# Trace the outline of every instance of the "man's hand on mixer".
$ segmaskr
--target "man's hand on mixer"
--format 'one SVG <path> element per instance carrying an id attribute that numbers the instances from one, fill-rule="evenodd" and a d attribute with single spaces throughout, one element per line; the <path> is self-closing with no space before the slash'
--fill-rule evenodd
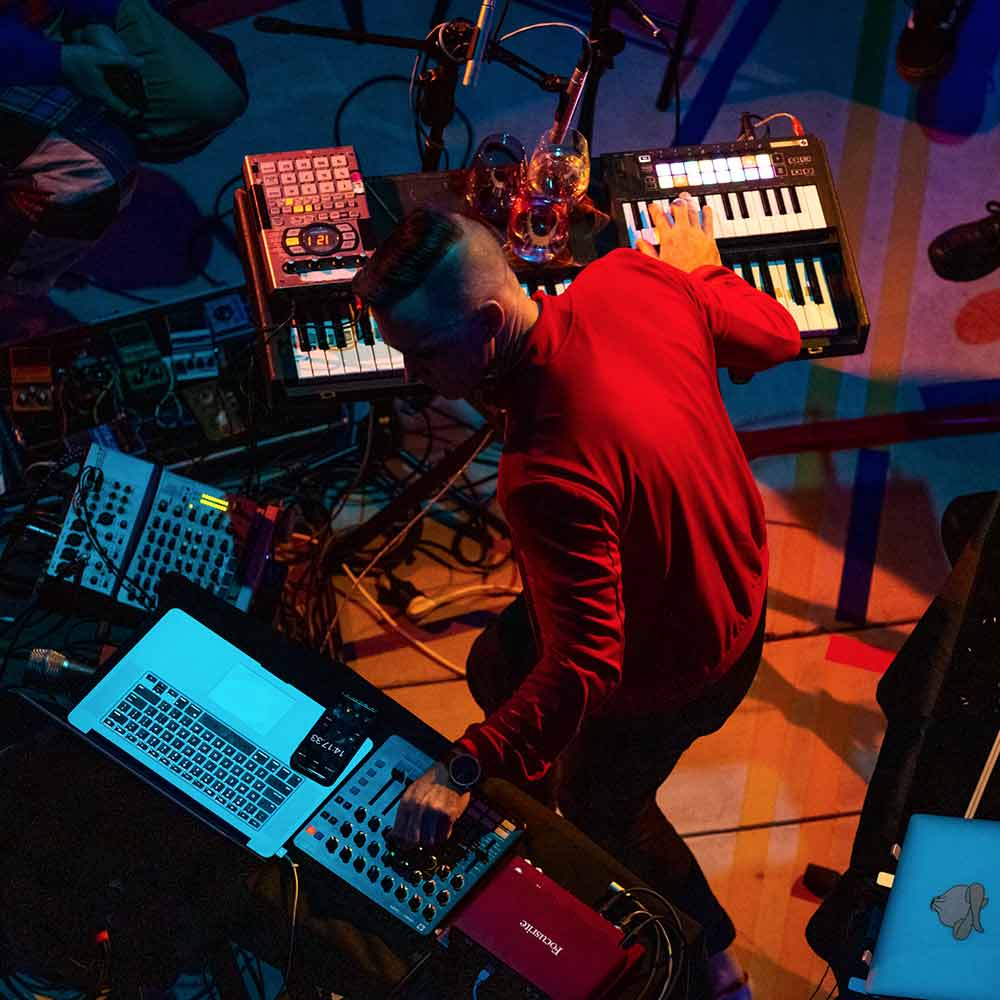
<path id="1" fill-rule="evenodd" d="M 449 782 L 447 769 L 443 763 L 436 762 L 429 770 L 411 784 L 400 800 L 393 829 L 393 836 L 403 845 L 431 846 L 447 839 L 455 822 L 459 819 L 469 804 L 470 793 L 457 791 Z"/>
<path id="2" fill-rule="evenodd" d="M 657 204 L 650 203 L 649 212 L 659 239 L 659 251 L 643 239 L 637 240 L 637 249 L 646 256 L 655 257 L 686 272 L 690 272 L 703 265 L 721 265 L 721 259 L 713 234 L 713 211 L 707 204 L 702 211 L 703 223 L 699 225 L 698 212 L 698 203 L 687 193 L 671 202 L 672 223 Z"/>

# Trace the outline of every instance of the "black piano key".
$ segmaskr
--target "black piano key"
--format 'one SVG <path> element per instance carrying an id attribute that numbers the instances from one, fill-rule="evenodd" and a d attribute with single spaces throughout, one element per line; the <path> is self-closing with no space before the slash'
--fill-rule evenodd
<path id="1" fill-rule="evenodd" d="M 750 260 L 741 261 L 742 271 L 742 276 L 751 286 L 756 288 L 757 285 Z"/>
<path id="2" fill-rule="evenodd" d="M 743 219 L 750 219 L 750 214 L 744 196 L 743 190 L 737 190 L 735 193 L 740 212 Z"/>
<path id="3" fill-rule="evenodd" d="M 802 214 L 802 209 L 798 199 L 796 190 L 794 186 L 788 188 L 793 210 L 796 214 Z"/>
<path id="4" fill-rule="evenodd" d="M 824 300 L 822 294 L 821 287 L 812 257 L 806 256 L 804 259 L 804 268 L 811 298 L 815 304 L 823 304 Z"/>
<path id="5" fill-rule="evenodd" d="M 759 267 L 762 280 L 762 290 L 772 298 L 777 298 L 771 277 L 767 259 L 764 260 L 759 261 Z"/>
<path id="6" fill-rule="evenodd" d="M 316 341 L 319 349 L 325 351 L 331 348 L 326 335 L 325 325 L 322 319 L 320 319 L 315 323 Z"/>
<path id="7" fill-rule="evenodd" d="M 768 198 L 766 189 L 759 189 L 758 192 L 765 216 L 772 216 L 773 214 L 770 203 L 770 199 Z"/>
<path id="8" fill-rule="evenodd" d="M 307 352 L 311 350 L 311 346 L 303 324 L 293 320 L 292 326 L 299 348 L 302 352 Z"/>
<path id="9" fill-rule="evenodd" d="M 731 204 L 729 198 L 729 192 L 721 192 L 720 196 L 722 199 L 726 216 L 728 220 L 734 220 L 735 218 L 733 206 Z"/>
<path id="10" fill-rule="evenodd" d="M 698 194 L 698 200 L 699 204 L 702 209 L 707 205 L 707 196 L 704 194 Z"/>
<path id="11" fill-rule="evenodd" d="M 794 302 L 799 305 L 804 306 L 805 302 L 803 291 L 794 262 L 793 260 L 786 259 L 783 261 L 785 269 L 788 285 Z"/>
<path id="12" fill-rule="evenodd" d="M 336 342 L 336 347 L 342 350 L 347 349 L 347 341 L 343 326 L 340 322 L 339 323 L 339 318 L 333 322 L 333 330 Z"/>
<path id="13" fill-rule="evenodd" d="M 779 213 L 782 215 L 789 214 L 780 188 L 775 188 L 772 192 L 775 198 Z"/>
<path id="14" fill-rule="evenodd" d="M 359 328 L 362 341 L 367 345 L 374 346 L 376 341 L 374 332 L 369 314 L 367 308 L 362 308 L 356 312 L 357 326 Z"/>

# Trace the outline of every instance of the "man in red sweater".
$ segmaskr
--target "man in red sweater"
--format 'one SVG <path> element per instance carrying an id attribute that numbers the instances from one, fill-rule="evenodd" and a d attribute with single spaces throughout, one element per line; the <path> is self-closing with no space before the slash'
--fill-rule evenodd
<path id="1" fill-rule="evenodd" d="M 560 297 L 526 297 L 491 232 L 472 220 L 420 210 L 404 220 L 354 282 L 357 293 L 370 303 L 386 341 L 404 353 L 408 373 L 452 399 L 480 390 L 508 415 L 499 477 L 499 499 L 511 529 L 525 591 L 474 644 L 468 663 L 469 687 L 486 714 L 485 722 L 471 725 L 446 757 L 410 786 L 400 805 L 394 831 L 403 841 L 430 844 L 444 838 L 469 801 L 469 790 L 481 774 L 506 778 L 548 796 L 567 818 L 704 926 L 714 998 L 749 998 L 744 974 L 729 950 L 736 933 L 690 851 L 655 804 L 655 793 L 692 741 L 721 727 L 751 686 L 762 652 L 768 557 L 763 504 L 719 393 L 717 368 L 757 372 L 797 356 L 801 337 L 785 308 L 721 266 L 708 208 L 700 225 L 695 202 L 678 198 L 669 218 L 654 208 L 660 249 L 617 250 L 588 266 Z"/>

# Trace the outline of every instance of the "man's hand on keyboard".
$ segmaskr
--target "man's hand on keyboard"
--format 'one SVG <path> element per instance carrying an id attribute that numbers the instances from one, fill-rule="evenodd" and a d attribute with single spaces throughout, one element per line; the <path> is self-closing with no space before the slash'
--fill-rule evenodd
<path id="1" fill-rule="evenodd" d="M 401 844 L 428 846 L 442 842 L 448 838 L 456 821 L 460 818 L 470 801 L 470 793 L 457 791 L 449 782 L 447 769 L 443 763 L 436 762 L 431 768 L 409 786 L 399 802 L 392 834 Z"/>
<path id="2" fill-rule="evenodd" d="M 649 203 L 649 212 L 659 239 L 659 251 L 642 238 L 637 241 L 636 248 L 645 255 L 655 257 L 686 272 L 690 272 L 702 265 L 721 265 L 721 260 L 717 245 L 713 237 L 713 222 L 712 209 L 707 205 L 702 209 L 703 223 L 699 225 L 698 214 L 698 203 L 689 195 L 685 194 L 671 202 L 672 225 L 658 204 Z"/>

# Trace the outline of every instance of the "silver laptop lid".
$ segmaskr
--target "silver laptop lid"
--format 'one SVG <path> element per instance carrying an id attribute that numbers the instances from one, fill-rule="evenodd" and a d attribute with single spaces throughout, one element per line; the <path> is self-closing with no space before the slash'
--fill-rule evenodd
<path id="1" fill-rule="evenodd" d="M 70 713 L 69 722 L 82 732 L 101 736 L 120 753 L 116 755 L 141 765 L 136 773 L 172 790 L 171 797 L 186 808 L 192 803 L 214 816 L 215 823 L 263 858 L 284 853 L 285 844 L 323 801 L 336 790 L 294 772 L 289 764 L 293 752 L 322 714 L 323 706 L 265 669 L 262 665 L 181 610 L 166 612 Z M 348 774 L 372 748 L 371 740 L 364 741 L 343 773 Z"/>

